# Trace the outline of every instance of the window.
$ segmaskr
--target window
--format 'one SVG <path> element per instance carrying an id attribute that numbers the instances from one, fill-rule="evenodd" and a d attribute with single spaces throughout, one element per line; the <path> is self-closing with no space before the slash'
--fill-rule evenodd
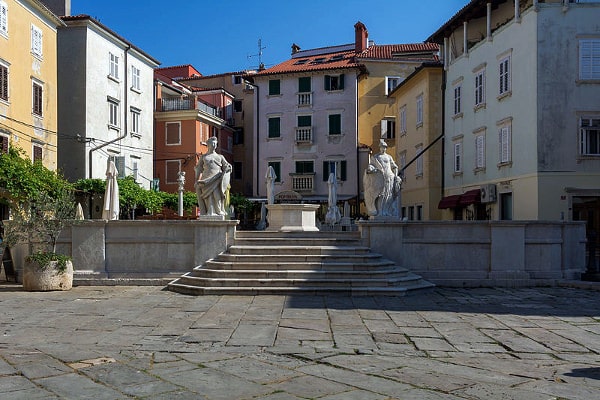
<path id="1" fill-rule="evenodd" d="M 406 106 L 403 106 L 400 110 L 400 130 L 401 134 L 406 134 L 407 130 L 407 121 Z"/>
<path id="2" fill-rule="evenodd" d="M 167 122 L 165 125 L 165 145 L 177 145 L 181 144 L 181 122 Z"/>
<path id="3" fill-rule="evenodd" d="M 272 96 L 275 95 L 281 95 L 280 80 L 269 80 L 269 90 L 268 94 Z"/>
<path id="4" fill-rule="evenodd" d="M 109 76 L 115 79 L 119 79 L 119 57 L 116 55 L 110 52 Z"/>
<path id="5" fill-rule="evenodd" d="M 134 134 L 140 134 L 140 111 L 139 109 L 131 108 L 131 133 Z"/>
<path id="6" fill-rule="evenodd" d="M 298 80 L 298 92 L 304 93 L 307 92 L 311 92 L 311 77 L 299 77 Z"/>
<path id="7" fill-rule="evenodd" d="M 385 94 L 387 95 L 393 91 L 402 81 L 402 78 L 398 77 L 386 77 L 386 87 Z"/>
<path id="8" fill-rule="evenodd" d="M 416 219 L 420 221 L 421 220 L 423 219 L 423 206 L 421 205 L 417 205 L 416 208 Z"/>
<path id="9" fill-rule="evenodd" d="M 342 74 L 338 75 L 325 75 L 324 80 L 324 87 L 325 91 L 332 91 L 343 90 L 344 88 L 344 76 L 345 75 Z"/>
<path id="10" fill-rule="evenodd" d="M 43 160 L 43 149 L 41 145 L 37 144 L 33 144 L 32 149 L 32 161 L 34 162 Z"/>
<path id="11" fill-rule="evenodd" d="M 270 117 L 272 118 L 268 118 L 268 138 L 277 138 L 281 137 L 280 124 L 280 117 Z"/>
<path id="12" fill-rule="evenodd" d="M 485 69 L 476 74 L 475 79 L 475 106 L 479 106 L 485 104 Z"/>
<path id="13" fill-rule="evenodd" d="M 417 126 L 419 126 L 423 124 L 423 96 L 422 94 L 418 96 L 417 95 L 416 104 L 417 114 L 416 118 L 416 122 Z"/>
<path id="14" fill-rule="evenodd" d="M 510 65 L 510 57 L 505 57 L 500 61 L 499 68 L 499 96 L 510 92 L 511 88 Z"/>
<path id="15" fill-rule="evenodd" d="M 336 179 L 338 181 L 347 181 L 347 164 L 346 160 L 336 160 L 334 161 L 323 161 L 323 181 L 328 181 L 330 173 L 335 173 Z"/>
<path id="16" fill-rule="evenodd" d="M 423 146 L 421 145 L 417 145 L 416 148 L 416 175 L 419 176 L 423 175 L 423 155 L 422 157 L 423 150 Z"/>
<path id="17" fill-rule="evenodd" d="M 233 104 L 233 108 L 234 112 L 242 112 L 243 110 L 243 104 L 242 100 L 234 100 Z"/>
<path id="18" fill-rule="evenodd" d="M 580 155 L 594 155 L 596 156 L 600 155 L 600 117 L 593 118 L 587 117 L 582 117 L 580 120 Z"/>
<path id="19" fill-rule="evenodd" d="M 132 79 L 132 89 L 139 91 L 141 90 L 140 77 L 140 69 L 139 69 L 134 66 L 131 67 Z"/>
<path id="20" fill-rule="evenodd" d="M 475 147 L 476 155 L 475 160 L 476 158 L 475 167 L 477 169 L 484 169 L 485 167 L 485 135 L 481 134 L 482 135 L 477 135 L 475 139 Z"/>
<path id="21" fill-rule="evenodd" d="M 8 34 L 8 7 L 6 2 L 2 0 L 0 0 L 0 34 L 7 36 Z"/>
<path id="22" fill-rule="evenodd" d="M 34 81 L 32 84 L 32 113 L 36 115 L 41 117 L 43 114 L 43 89 L 42 85 Z"/>
<path id="23" fill-rule="evenodd" d="M 462 171 L 462 142 L 455 142 L 454 145 L 454 173 L 461 173 Z"/>
<path id="24" fill-rule="evenodd" d="M 244 144 L 244 129 L 242 128 L 235 128 L 235 130 L 233 133 L 233 145 L 239 145 Z"/>
<path id="25" fill-rule="evenodd" d="M 582 80 L 600 80 L 600 39 L 581 39 L 579 42 L 579 69 L 580 67 L 579 78 Z"/>
<path id="26" fill-rule="evenodd" d="M 342 134 L 341 123 L 341 114 L 330 114 L 328 117 L 328 125 L 329 123 L 328 134 L 331 135 L 340 135 Z"/>
<path id="27" fill-rule="evenodd" d="M 504 126 L 499 128 L 499 163 L 509 163 L 511 160 L 511 130 L 510 126 Z"/>
<path id="28" fill-rule="evenodd" d="M 241 75 L 235 75 L 232 77 L 232 81 L 234 85 L 238 85 L 242 83 L 242 79 Z"/>
<path id="29" fill-rule="evenodd" d="M 271 161 L 273 162 L 268 162 L 268 167 L 273 167 L 276 177 L 275 182 L 281 182 L 281 163 L 278 161 Z"/>
<path id="30" fill-rule="evenodd" d="M 31 53 L 37 57 L 42 58 L 43 54 L 43 35 L 41 29 L 32 24 L 31 29 Z"/>
<path id="31" fill-rule="evenodd" d="M 402 176 L 403 172 L 403 171 L 406 165 L 406 151 L 402 151 L 400 154 L 399 159 L 399 164 L 398 164 L 400 172 L 399 170 L 399 172 Z"/>
<path id="32" fill-rule="evenodd" d="M 299 115 L 301 116 L 297 116 L 297 126 L 300 127 L 311 127 L 312 125 L 312 116 L 310 115 Z"/>
<path id="33" fill-rule="evenodd" d="M 462 112 L 461 103 L 461 89 L 462 87 L 463 86 L 459 85 L 454 87 L 454 115 L 458 115 Z"/>
<path id="34" fill-rule="evenodd" d="M 139 174 L 138 161 L 132 161 L 132 175 L 134 179 L 134 181 L 138 182 Z"/>
<path id="35" fill-rule="evenodd" d="M 243 166 L 242 162 L 236 161 L 234 161 L 233 164 L 233 178 L 237 180 L 243 179 L 242 178 L 242 168 Z"/>
<path id="36" fill-rule="evenodd" d="M 512 220 L 512 193 L 501 193 L 500 196 L 500 220 Z"/>
<path id="37" fill-rule="evenodd" d="M 0 133 L 0 154 L 3 154 L 8 153 L 9 145 L 9 136 L 1 135 Z"/>
<path id="38" fill-rule="evenodd" d="M 181 160 L 166 160 L 165 166 L 166 168 L 166 178 L 165 180 L 167 184 L 177 184 L 178 182 L 178 175 L 180 171 L 181 165 Z"/>
<path id="39" fill-rule="evenodd" d="M 314 162 L 312 161 L 296 161 L 295 164 L 295 173 L 298 174 L 313 174 L 314 172 Z"/>
<path id="40" fill-rule="evenodd" d="M 8 101 L 9 97 L 9 71 L 8 66 L 0 63 L 0 100 Z"/>
<path id="41" fill-rule="evenodd" d="M 116 100 L 109 99 L 108 101 L 109 113 L 109 120 L 108 122 L 109 126 L 118 128 L 119 126 L 119 104 Z"/>
<path id="42" fill-rule="evenodd" d="M 386 139 L 394 139 L 395 137 L 395 120 L 393 119 L 385 119 L 381 120 L 381 138 Z"/>

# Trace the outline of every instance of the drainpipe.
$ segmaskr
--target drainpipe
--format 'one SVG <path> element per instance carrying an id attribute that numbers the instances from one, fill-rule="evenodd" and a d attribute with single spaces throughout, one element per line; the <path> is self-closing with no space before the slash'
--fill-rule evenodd
<path id="1" fill-rule="evenodd" d="M 125 109 L 124 115 L 123 134 L 115 139 L 102 144 L 89 150 L 89 178 L 92 179 L 93 167 L 93 152 L 105 147 L 111 144 L 119 141 L 127 137 L 128 119 L 128 87 L 127 89 L 128 81 L 128 71 L 127 54 L 131 47 L 129 44 L 125 50 L 124 61 L 124 111 Z"/>
<path id="2" fill-rule="evenodd" d="M 259 182 L 260 176 L 259 172 L 260 168 L 260 158 L 259 154 L 260 148 L 260 112 L 259 108 L 260 104 L 260 98 L 259 87 L 260 86 L 253 84 L 256 95 L 255 96 L 255 108 L 256 130 L 256 135 L 255 133 L 256 141 L 256 171 L 255 169 L 256 177 L 256 184 L 255 191 L 256 197 L 259 197 Z"/>

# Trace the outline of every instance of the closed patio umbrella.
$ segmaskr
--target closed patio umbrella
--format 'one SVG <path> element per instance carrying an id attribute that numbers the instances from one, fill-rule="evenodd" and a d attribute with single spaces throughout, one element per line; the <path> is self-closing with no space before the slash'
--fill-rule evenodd
<path id="1" fill-rule="evenodd" d="M 102 219 L 107 220 L 119 220 L 119 189 L 117 179 L 118 171 L 113 161 L 108 162 L 106 174 L 106 188 L 102 215 Z"/>

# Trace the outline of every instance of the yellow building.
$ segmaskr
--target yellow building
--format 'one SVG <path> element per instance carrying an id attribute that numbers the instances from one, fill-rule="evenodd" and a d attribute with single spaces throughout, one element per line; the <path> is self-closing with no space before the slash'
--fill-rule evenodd
<path id="1" fill-rule="evenodd" d="M 9 147 L 20 147 L 33 160 L 40 160 L 48 169 L 55 170 L 57 164 L 57 27 L 64 25 L 62 21 L 37 0 L 0 0 L 0 151 L 6 152 Z"/>
<path id="2" fill-rule="evenodd" d="M 443 69 L 441 63 L 424 63 L 395 88 L 389 95 L 394 101 L 397 124 L 396 150 L 393 154 L 402 173 L 403 179 L 401 195 L 401 215 L 408 220 L 436 220 L 441 219 L 442 214 L 438 207 L 442 192 L 443 166 L 442 115 L 442 76 Z"/>

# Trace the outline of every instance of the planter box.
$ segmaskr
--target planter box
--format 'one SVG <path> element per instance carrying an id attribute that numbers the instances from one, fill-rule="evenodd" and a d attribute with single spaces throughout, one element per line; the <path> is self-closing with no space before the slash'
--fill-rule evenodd
<path id="1" fill-rule="evenodd" d="M 69 290 L 72 288 L 73 276 L 73 265 L 71 261 L 67 261 L 66 269 L 64 272 L 60 272 L 57 265 L 59 261 L 51 261 L 48 266 L 42 269 L 36 263 L 25 260 L 23 272 L 23 288 L 27 291 L 60 291 Z"/>

